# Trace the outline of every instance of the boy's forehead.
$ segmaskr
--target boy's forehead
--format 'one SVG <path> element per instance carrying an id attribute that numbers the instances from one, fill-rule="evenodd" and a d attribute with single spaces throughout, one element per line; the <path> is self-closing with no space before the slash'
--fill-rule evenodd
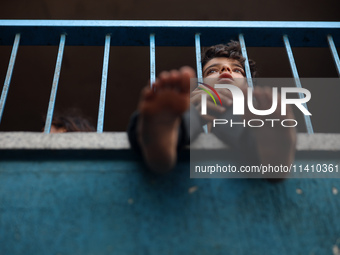
<path id="1" fill-rule="evenodd" d="M 207 68 L 212 65 L 225 64 L 233 65 L 237 65 L 242 67 L 241 63 L 237 60 L 231 58 L 221 57 L 216 57 L 218 58 L 214 58 L 208 61 L 203 68 L 203 69 Z"/>

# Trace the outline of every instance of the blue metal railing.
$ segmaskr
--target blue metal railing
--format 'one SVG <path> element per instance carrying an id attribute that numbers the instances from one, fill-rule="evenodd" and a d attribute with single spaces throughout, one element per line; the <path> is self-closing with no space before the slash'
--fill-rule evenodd
<path id="1" fill-rule="evenodd" d="M 248 57 L 247 53 L 246 48 L 245 40 L 243 34 L 239 34 L 239 40 L 242 52 L 243 57 L 246 59 L 245 64 L 245 69 L 247 80 L 248 86 L 252 88 L 253 88 L 253 83 L 250 69 Z"/>
<path id="2" fill-rule="evenodd" d="M 100 100 L 98 115 L 97 130 L 98 133 L 102 133 L 103 131 L 104 120 L 105 106 L 106 93 L 107 81 L 108 74 L 109 58 L 110 48 L 111 36 L 109 33 L 105 38 L 105 46 L 103 63 L 101 87 Z"/>
<path id="3" fill-rule="evenodd" d="M 152 86 L 156 79 L 156 71 L 155 54 L 155 36 L 154 34 L 150 34 L 150 86 Z"/>
<path id="4" fill-rule="evenodd" d="M 335 47 L 334 41 L 332 35 L 328 35 L 327 37 L 329 45 L 331 49 L 332 55 L 337 69 L 339 77 L 340 77 L 340 63 L 339 56 Z"/>
<path id="5" fill-rule="evenodd" d="M 3 113 L 19 45 L 39 45 L 59 45 L 58 53 L 44 133 L 49 133 L 51 126 L 64 49 L 65 45 L 88 46 L 104 46 L 104 55 L 99 108 L 98 112 L 97 133 L 103 132 L 103 128 L 107 79 L 108 75 L 108 66 L 110 46 L 150 46 L 150 78 L 151 86 L 155 79 L 156 69 L 155 56 L 155 46 L 195 46 L 198 79 L 202 80 L 201 57 L 201 46 L 208 46 L 229 41 L 231 37 L 239 39 L 244 57 L 248 59 L 246 47 L 280 47 L 285 46 L 295 82 L 297 87 L 301 87 L 301 84 L 291 47 L 329 47 L 340 77 L 340 62 L 336 47 L 340 45 L 340 22 L 297 22 L 237 21 L 104 21 L 90 20 L 86 21 L 74 20 L 0 20 L 0 45 L 13 45 L 12 52 L 0 101 L 0 124 Z M 309 116 L 305 116 L 305 121 L 308 133 L 313 133 L 313 127 Z M 245 66 L 249 86 L 253 87 L 248 60 Z"/>
<path id="6" fill-rule="evenodd" d="M 65 44 L 66 36 L 65 34 L 62 34 L 60 38 L 60 42 L 59 46 L 57 59 L 54 76 L 53 80 L 51 93 L 50 98 L 45 126 L 44 131 L 46 133 L 50 133 L 51 126 L 52 122 L 54 109 L 56 97 L 60 74 Z"/>
<path id="7" fill-rule="evenodd" d="M 302 88 L 302 86 L 300 80 L 295 62 L 289 40 L 287 35 L 283 35 L 283 39 L 287 53 L 289 60 L 295 83 L 296 87 L 301 88 Z M 304 116 L 308 134 L 314 133 L 310 117 L 311 116 L 305 115 Z M 303 93 L 299 93 L 299 98 L 304 98 Z M 307 105 L 306 103 L 303 103 L 303 105 L 308 111 Z"/>
<path id="8" fill-rule="evenodd" d="M 16 34 L 15 37 L 11 55 L 10 59 L 6 76 L 2 92 L 0 100 L 0 124 L 1 122 L 5 104 L 7 97 L 11 79 L 12 77 L 14 66 L 16 58 L 20 40 L 20 34 Z"/>

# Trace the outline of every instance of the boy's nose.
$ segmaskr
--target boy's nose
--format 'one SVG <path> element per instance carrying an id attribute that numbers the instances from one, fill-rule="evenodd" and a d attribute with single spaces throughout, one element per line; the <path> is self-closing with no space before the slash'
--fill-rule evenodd
<path id="1" fill-rule="evenodd" d="M 221 70 L 220 69 L 220 74 L 224 72 L 227 72 L 232 73 L 232 71 L 230 67 L 228 66 L 223 66 Z"/>

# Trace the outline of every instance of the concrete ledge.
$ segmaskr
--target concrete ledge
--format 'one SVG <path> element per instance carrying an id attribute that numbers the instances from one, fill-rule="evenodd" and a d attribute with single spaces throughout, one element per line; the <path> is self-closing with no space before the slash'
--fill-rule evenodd
<path id="1" fill-rule="evenodd" d="M 130 147 L 126 132 L 118 132 L 92 133 L 79 132 L 56 134 L 46 134 L 34 132 L 0 132 L 0 150 L 12 150 L 21 149 L 34 150 L 38 149 L 57 150 L 73 149 L 77 150 L 81 149 L 88 150 L 128 150 Z M 298 135 L 297 151 L 340 151 L 340 134 L 316 134 L 310 135 L 302 133 Z M 191 145 L 191 149 L 222 149 L 229 147 L 212 134 L 202 134 Z"/>
<path id="2" fill-rule="evenodd" d="M 321 134 L 323 133 L 309 135 L 304 133 L 299 133 L 297 139 L 297 151 L 340 151 L 340 134 Z M 198 139 L 193 142 L 191 146 L 192 149 L 223 149 L 229 147 L 226 145 L 216 137 L 212 134 L 201 134 Z"/>
<path id="3" fill-rule="evenodd" d="M 0 149 L 49 149 L 53 150 L 64 149 L 97 149 L 99 150 L 130 149 L 130 147 L 126 132 L 109 132 L 100 134 L 92 132 L 75 132 L 56 134 L 48 134 L 33 132 L 4 132 L 0 134 Z"/>

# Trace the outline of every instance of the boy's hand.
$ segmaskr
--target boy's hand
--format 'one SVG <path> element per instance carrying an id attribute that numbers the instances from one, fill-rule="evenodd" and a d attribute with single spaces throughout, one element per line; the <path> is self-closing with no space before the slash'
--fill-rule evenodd
<path id="1" fill-rule="evenodd" d="M 216 101 L 216 106 L 212 99 L 208 94 L 207 99 L 207 115 L 201 115 L 202 120 L 203 124 L 205 124 L 212 121 L 231 107 L 233 103 L 232 96 L 231 92 L 227 89 L 225 89 L 217 88 L 216 91 L 219 95 L 221 99 L 222 103 L 222 107 L 220 104 L 219 100 L 215 97 L 214 97 Z M 193 104 L 198 112 L 201 112 L 201 100 L 202 94 L 206 93 L 206 92 L 198 88 L 203 88 L 208 89 L 203 86 L 204 85 L 199 85 L 196 89 L 191 92 L 190 99 L 191 104 Z"/>

